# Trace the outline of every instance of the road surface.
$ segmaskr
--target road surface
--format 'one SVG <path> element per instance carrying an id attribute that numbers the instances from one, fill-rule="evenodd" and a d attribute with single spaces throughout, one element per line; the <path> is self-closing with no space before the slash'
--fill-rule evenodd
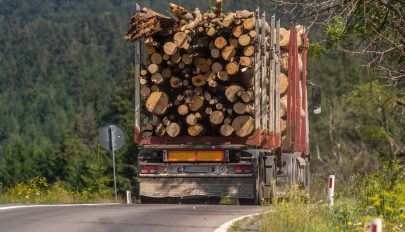
<path id="1" fill-rule="evenodd" d="M 7 232 L 85 232 L 91 231 L 104 232 L 139 232 L 146 231 L 150 232 L 165 231 L 187 231 L 200 232 L 213 231 L 227 221 L 245 215 L 263 211 L 263 207 L 256 206 L 222 205 L 185 205 L 127 205 L 61 206 L 3 209 L 5 205 L 0 205 L 0 232 Z"/>

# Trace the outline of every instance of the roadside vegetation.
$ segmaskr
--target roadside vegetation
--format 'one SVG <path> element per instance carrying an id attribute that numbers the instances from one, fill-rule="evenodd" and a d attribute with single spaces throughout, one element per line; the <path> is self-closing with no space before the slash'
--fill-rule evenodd
<path id="1" fill-rule="evenodd" d="M 275 200 L 273 205 L 261 215 L 252 219 L 248 219 L 235 224 L 230 231 L 243 231 L 243 228 L 247 228 L 251 225 L 256 224 L 255 228 L 261 231 L 288 232 L 292 232 L 359 231 L 368 231 L 371 219 L 379 217 L 383 219 L 383 231 L 405 231 L 405 177 L 404 166 L 397 161 L 393 162 L 385 163 L 381 169 L 368 175 L 356 175 L 351 178 L 350 182 L 344 183 L 336 183 L 335 196 L 335 206 L 329 207 L 326 201 L 327 197 L 327 181 L 320 181 L 312 185 L 311 199 L 308 203 L 302 198 L 297 198 L 298 193 L 297 189 L 292 189 L 289 194 L 288 200 Z"/>
<path id="2" fill-rule="evenodd" d="M 1 189 L 2 187 L 0 183 L 0 204 L 5 203 L 49 203 L 47 204 L 56 203 L 105 203 L 116 202 L 113 199 L 113 193 L 111 189 L 101 185 L 98 189 L 84 188 L 83 190 L 69 189 L 60 182 L 56 182 L 50 185 L 45 177 L 35 177 L 24 182 L 18 183 L 6 189 Z"/>

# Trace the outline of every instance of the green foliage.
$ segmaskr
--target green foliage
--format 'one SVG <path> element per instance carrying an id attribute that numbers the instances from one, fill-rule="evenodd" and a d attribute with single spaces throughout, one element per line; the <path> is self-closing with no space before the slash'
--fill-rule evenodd
<path id="1" fill-rule="evenodd" d="M 345 38 L 347 36 L 346 31 L 346 26 L 343 21 L 341 17 L 339 17 L 335 16 L 333 22 L 326 24 L 324 24 L 324 29 L 326 33 L 327 37 L 327 44 L 329 48 L 334 46 L 339 42 Z"/>
<path id="2" fill-rule="evenodd" d="M 311 56 L 315 57 L 319 57 L 325 53 L 326 51 L 326 50 L 320 43 L 316 43 L 310 42 L 308 48 L 308 55 Z"/>
<path id="3" fill-rule="evenodd" d="M 101 202 L 110 201 L 112 194 L 110 188 L 102 188 L 97 191 L 89 191 L 87 188 L 81 191 L 71 190 L 59 182 L 49 185 L 47 179 L 43 177 L 35 177 L 24 182 L 18 183 L 14 186 L 12 186 L 0 194 L 0 203 L 74 203 Z"/>

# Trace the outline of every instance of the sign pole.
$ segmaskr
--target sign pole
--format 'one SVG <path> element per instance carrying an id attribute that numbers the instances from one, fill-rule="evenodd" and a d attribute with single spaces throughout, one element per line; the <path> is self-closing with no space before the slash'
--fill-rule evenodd
<path id="1" fill-rule="evenodd" d="M 335 175 L 329 175 L 328 182 L 328 202 L 330 207 L 334 205 L 334 195 L 335 179 Z"/>
<path id="2" fill-rule="evenodd" d="M 117 202 L 117 194 L 116 179 L 115 162 L 115 143 L 113 133 L 114 127 L 112 126 L 110 126 L 109 131 L 109 135 L 111 143 L 111 147 L 113 163 L 113 170 L 114 186 L 115 198 Z"/>

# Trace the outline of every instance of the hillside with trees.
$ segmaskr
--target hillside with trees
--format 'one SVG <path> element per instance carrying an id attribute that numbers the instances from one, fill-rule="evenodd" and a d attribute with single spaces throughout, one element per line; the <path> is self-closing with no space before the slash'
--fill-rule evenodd
<path id="1" fill-rule="evenodd" d="M 40 1 L 0 0 L 0 187 L 4 188 L 37 176 L 43 176 L 51 183 L 59 182 L 68 188 L 97 192 L 111 187 L 112 175 L 111 156 L 98 145 L 98 128 L 109 122 L 121 125 L 127 134 L 126 145 L 117 153 L 118 185 L 121 192 L 130 189 L 136 192 L 136 147 L 132 141 L 133 121 L 133 45 L 122 38 L 129 28 L 129 20 L 135 8 L 135 1 L 123 0 L 78 1 L 74 0 L 46 0 Z M 338 35 L 340 45 L 351 45 L 359 39 L 349 31 L 344 38 L 340 30 L 347 21 L 337 19 L 324 25 L 312 26 L 309 36 L 311 41 L 308 78 L 319 84 L 323 90 L 322 115 L 311 117 L 310 136 L 314 176 L 324 177 L 329 173 L 337 173 L 340 181 L 347 181 L 355 173 L 366 173 L 379 167 L 379 161 L 394 159 L 404 160 L 405 150 L 405 97 L 402 79 L 384 78 L 385 70 L 362 66 L 368 57 L 354 56 L 331 44 L 318 42 L 329 36 Z M 227 0 L 224 4 L 224 10 L 244 9 L 253 10 L 256 6 L 249 1 Z M 174 1 L 190 10 L 196 7 L 205 10 L 214 5 L 211 1 L 182 1 Z M 142 6 L 149 6 L 166 15 L 168 1 L 138 1 Z M 263 7 L 269 15 L 277 12 L 273 6 L 265 3 Z M 399 63 L 403 66 L 403 51 Z M 288 22 L 285 18 L 283 24 L 288 27 Z"/>

